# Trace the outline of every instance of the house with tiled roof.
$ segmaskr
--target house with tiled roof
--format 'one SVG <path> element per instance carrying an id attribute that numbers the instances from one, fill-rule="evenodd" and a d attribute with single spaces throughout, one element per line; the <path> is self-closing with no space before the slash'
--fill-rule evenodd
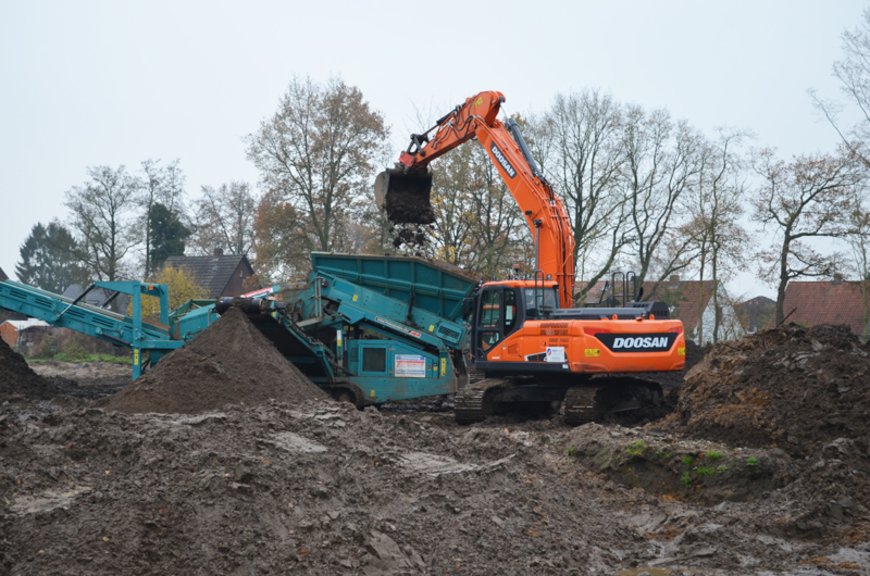
<path id="1" fill-rule="evenodd" d="M 769 327 L 775 311 L 775 301 L 765 296 L 757 296 L 757 297 L 738 303 L 734 306 L 743 329 L 748 334 L 753 334 L 758 331 Z"/>
<path id="2" fill-rule="evenodd" d="M 604 292 L 607 288 L 608 284 L 605 280 L 599 280 L 586 289 L 589 283 L 584 281 L 577 281 L 575 284 L 575 298 L 576 306 L 583 307 L 588 307 L 600 305 L 604 305 L 603 299 L 607 296 Z M 587 290 L 581 302 L 577 300 L 580 293 Z"/>
<path id="3" fill-rule="evenodd" d="M 32 335 L 36 330 L 40 330 L 44 333 L 48 331 L 49 326 L 45 321 L 30 318 L 22 320 L 6 320 L 0 323 L 0 338 L 12 349 L 19 352 L 23 352 L 28 339 L 28 332 Z"/>
<path id="4" fill-rule="evenodd" d="M 856 335 L 866 335 L 868 331 L 868 309 L 870 309 L 870 281 L 847 281 L 836 279 L 832 281 L 790 281 L 786 288 L 783 310 L 786 317 L 785 321 L 807 326 L 813 326 L 821 324 L 833 324 L 846 325 Z"/>
<path id="5" fill-rule="evenodd" d="M 167 259 L 164 266 L 181 269 L 188 273 L 197 284 L 208 291 L 208 298 L 215 299 L 226 297 L 237 296 L 247 291 L 245 280 L 255 273 L 246 255 L 226 255 L 217 250 L 212 256 L 172 256 Z"/>
<path id="6" fill-rule="evenodd" d="M 711 280 L 682 280 L 677 276 L 672 276 L 666 281 L 660 282 L 657 286 L 652 282 L 644 282 L 644 299 L 663 301 L 670 307 L 672 318 L 679 318 L 683 323 L 686 337 L 699 345 L 703 345 L 714 341 L 714 329 L 717 300 L 720 314 L 720 322 L 716 341 L 740 338 L 744 333 L 736 312 L 721 283 Z M 718 299 L 713 298 L 714 292 L 718 292 Z"/>
<path id="7" fill-rule="evenodd" d="M 713 281 L 682 280 L 677 276 L 672 275 L 670 279 L 659 283 L 647 282 L 643 284 L 642 300 L 657 300 L 666 303 L 670 310 L 670 317 L 679 319 L 683 322 L 686 338 L 702 345 L 713 341 L 713 330 L 715 319 L 715 301 L 713 297 L 714 290 L 719 290 L 720 323 L 717 340 L 735 339 L 743 335 L 744 331 L 739 321 L 735 310 L 721 285 Z M 578 302 L 579 306 L 609 305 L 608 299 L 611 295 L 611 287 L 602 280 L 589 288 L 582 302 Z M 617 304 L 621 301 L 622 285 L 616 287 Z M 577 282 L 578 292 L 587 286 L 583 282 Z"/>

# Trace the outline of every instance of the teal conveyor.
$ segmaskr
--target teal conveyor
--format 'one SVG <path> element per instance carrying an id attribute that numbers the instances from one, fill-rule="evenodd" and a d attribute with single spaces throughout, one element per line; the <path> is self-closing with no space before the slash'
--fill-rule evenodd
<path id="1" fill-rule="evenodd" d="M 111 343 L 131 347 L 132 377 L 137 379 L 145 366 L 157 363 L 162 356 L 184 344 L 215 321 L 218 316 L 211 305 L 192 310 L 179 318 L 173 318 L 171 324 L 168 307 L 168 289 L 166 285 L 133 281 L 113 282 L 95 282 L 76 299 L 72 299 L 22 283 L 7 280 L 0 282 L 0 307 L 42 320 L 53 326 L 64 327 Z M 87 294 L 94 288 L 103 288 L 111 294 L 104 306 L 120 293 L 131 296 L 132 312 L 129 316 L 83 302 Z M 160 300 L 160 323 L 150 323 L 142 320 L 142 295 L 154 296 Z"/>

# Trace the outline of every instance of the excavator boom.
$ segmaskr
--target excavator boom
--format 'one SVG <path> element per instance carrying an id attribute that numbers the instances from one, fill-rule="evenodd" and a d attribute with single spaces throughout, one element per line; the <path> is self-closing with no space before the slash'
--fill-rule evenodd
<path id="1" fill-rule="evenodd" d="M 561 307 L 573 306 L 574 270 L 573 251 L 574 243 L 570 222 L 563 202 L 555 194 L 530 155 L 515 121 L 501 122 L 497 117 L 505 97 L 499 91 L 485 91 L 469 98 L 440 119 L 425 133 L 412 135 L 408 149 L 402 152 L 396 167 L 379 175 L 375 185 L 376 198 L 392 222 L 425 224 L 435 221 L 430 201 L 432 179 L 428 166 L 432 161 L 470 140 L 477 139 L 491 159 L 522 212 L 536 244 L 536 274 L 559 283 Z"/>

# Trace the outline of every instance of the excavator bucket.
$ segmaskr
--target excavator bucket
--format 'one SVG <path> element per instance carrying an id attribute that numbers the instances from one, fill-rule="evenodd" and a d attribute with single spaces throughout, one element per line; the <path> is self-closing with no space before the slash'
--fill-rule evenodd
<path id="1" fill-rule="evenodd" d="M 430 200 L 430 195 L 432 184 L 432 177 L 429 172 L 405 173 L 399 170 L 390 169 L 378 174 L 375 183 L 375 196 L 377 204 L 386 211 L 389 221 L 395 224 L 429 224 L 435 221 L 435 216 Z"/>

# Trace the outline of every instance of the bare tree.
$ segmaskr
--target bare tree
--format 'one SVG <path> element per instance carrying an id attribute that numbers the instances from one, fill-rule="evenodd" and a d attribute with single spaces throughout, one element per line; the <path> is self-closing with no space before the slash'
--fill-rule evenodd
<path id="1" fill-rule="evenodd" d="M 258 131 L 248 137 L 248 155 L 258 169 L 264 190 L 277 200 L 288 202 L 300 217 L 299 224 L 309 232 L 302 237 L 306 250 L 333 250 L 351 242 L 343 223 L 357 221 L 371 203 L 371 190 L 375 167 L 385 164 L 387 131 L 381 114 L 371 109 L 359 89 L 347 85 L 340 80 L 332 80 L 325 86 L 316 85 L 309 80 L 293 79 L 274 116 L 262 122 Z"/>
<path id="2" fill-rule="evenodd" d="M 696 183 L 689 195 L 688 209 L 689 219 L 679 230 L 678 237 L 689 239 L 692 244 L 691 251 L 697 255 L 696 264 L 698 272 L 699 290 L 703 290 L 703 281 L 709 277 L 713 282 L 714 289 L 712 295 L 714 310 L 713 342 L 717 342 L 722 326 L 722 309 L 718 287 L 731 270 L 730 265 L 738 259 L 748 239 L 747 234 L 738 221 L 743 211 L 742 200 L 744 191 L 741 159 L 735 149 L 740 146 L 743 136 L 740 132 L 720 130 L 717 141 L 704 143 L 698 156 L 699 165 Z M 703 314 L 699 318 L 699 333 L 703 333 Z"/>
<path id="3" fill-rule="evenodd" d="M 870 168 L 870 7 L 863 12 L 861 23 L 855 28 L 842 34 L 844 57 L 833 64 L 833 74 L 839 80 L 841 89 L 852 108 L 856 110 L 860 119 L 853 127 L 844 126 L 839 118 L 840 104 L 825 101 L 812 92 L 816 104 L 837 132 L 846 148 Z"/>
<path id="4" fill-rule="evenodd" d="M 764 150 L 757 154 L 755 169 L 762 178 L 762 183 L 753 202 L 753 218 L 766 227 L 772 226 L 776 242 L 760 253 L 763 277 L 777 285 L 776 323 L 783 322 L 785 315 L 783 304 L 787 283 L 794 278 L 831 276 L 842 264 L 842 256 L 836 253 L 824 254 L 817 252 L 808 241 L 823 238 L 845 238 L 852 229 L 847 218 L 854 205 L 855 191 L 865 178 L 865 168 L 854 156 L 844 151 L 835 155 L 822 155 L 799 157 L 787 162 L 777 159 L 772 151 Z"/>
<path id="5" fill-rule="evenodd" d="M 517 265 L 533 271 L 535 261 L 534 246 L 525 220 L 513 196 L 490 160 L 480 148 L 480 156 L 478 173 L 485 193 L 474 195 L 472 199 L 472 210 L 475 225 L 472 263 L 470 268 L 478 272 L 484 278 L 504 278 L 509 268 Z"/>
<path id="6" fill-rule="evenodd" d="M 558 95 L 552 107 L 545 117 L 546 128 L 541 130 L 549 140 L 544 165 L 557 191 L 564 197 L 572 221 L 575 243 L 574 257 L 579 275 L 588 281 L 587 286 L 591 286 L 609 271 L 628 240 L 625 225 L 626 195 L 621 171 L 626 161 L 622 131 L 622 107 L 609 96 L 595 91 L 586 91 L 578 94 Z"/>
<path id="7" fill-rule="evenodd" d="M 303 247 L 311 240 L 305 240 L 306 228 L 299 226 L 299 215 L 291 204 L 280 199 L 279 193 L 267 193 L 259 200 L 254 227 L 254 251 L 256 255 L 258 273 L 268 277 L 270 281 L 282 283 L 299 276 L 307 269 L 307 254 Z"/>
<path id="8" fill-rule="evenodd" d="M 434 256 L 438 259 L 460 267 L 468 268 L 472 265 L 471 256 L 474 235 L 479 233 L 475 215 L 474 205 L 476 196 L 482 197 L 486 194 L 480 173 L 482 169 L 480 153 L 476 153 L 478 147 L 469 145 L 458 148 L 438 161 L 432 170 L 433 174 L 432 204 L 436 222 L 432 223 L 431 248 Z"/>
<path id="9" fill-rule="evenodd" d="M 626 156 L 625 172 L 629 207 L 628 216 L 632 255 L 639 266 L 638 279 L 642 283 L 655 268 L 657 274 L 652 290 L 654 294 L 659 283 L 667 277 L 688 267 L 694 259 L 690 238 L 672 234 L 678 225 L 683 195 L 694 186 L 699 170 L 699 155 L 702 137 L 684 122 L 674 124 L 666 111 L 660 110 L 647 113 L 638 107 L 629 107 L 625 116 L 623 143 Z"/>
<path id="10" fill-rule="evenodd" d="M 112 281 L 120 279 L 128 273 L 123 260 L 127 254 L 139 241 L 132 223 L 136 196 L 141 185 L 138 179 L 130 175 L 122 165 L 115 169 L 106 166 L 88 168 L 89 179 L 82 185 L 73 187 L 66 194 L 66 206 L 73 212 L 71 225 L 77 234 L 85 265 L 92 277 L 102 280 Z"/>
<path id="11" fill-rule="evenodd" d="M 238 255 L 248 254 L 252 247 L 254 234 L 254 224 L 257 203 L 246 182 L 229 182 L 216 187 L 202 186 L 202 196 L 196 203 L 195 227 L 193 239 L 193 245 L 199 254 L 209 254 L 217 250 Z"/>

